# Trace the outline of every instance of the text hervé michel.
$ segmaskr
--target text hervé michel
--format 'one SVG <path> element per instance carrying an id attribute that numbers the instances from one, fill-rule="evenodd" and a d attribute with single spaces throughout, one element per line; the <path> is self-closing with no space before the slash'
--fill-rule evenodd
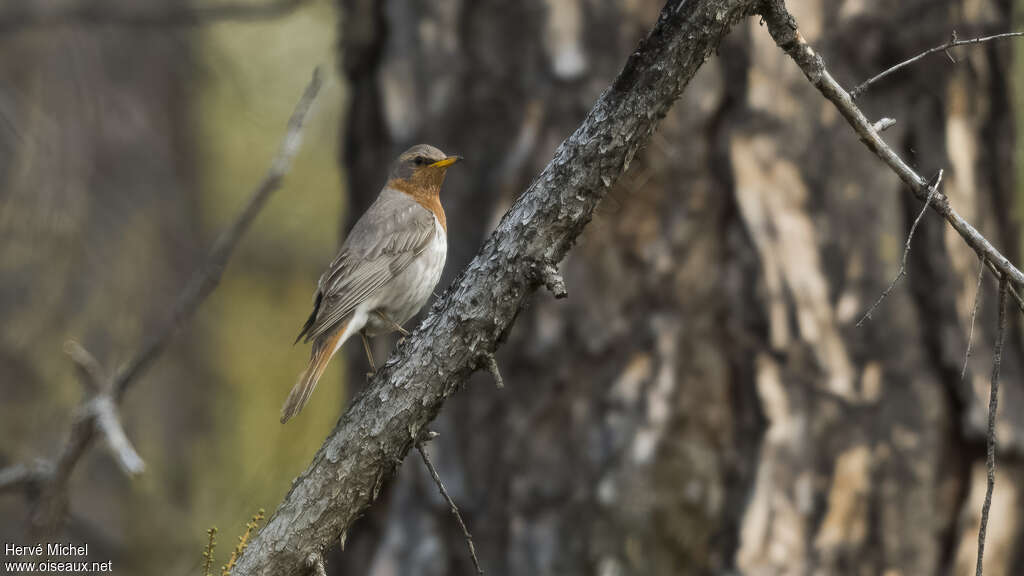
<path id="1" fill-rule="evenodd" d="M 71 573 L 98 572 L 112 572 L 112 561 L 108 560 L 104 562 L 78 562 L 69 560 L 84 560 L 89 554 L 89 544 L 52 543 L 23 546 L 12 543 L 4 543 L 5 556 L 20 559 L 15 562 L 4 561 L 3 565 L 6 572 L 67 572 Z"/>
<path id="2" fill-rule="evenodd" d="M 5 543 L 5 556 L 32 557 L 39 557 L 43 556 L 54 557 L 88 557 L 88 544 L 76 545 L 68 543 L 58 543 L 38 544 L 30 546 L 21 546 L 10 543 Z"/>

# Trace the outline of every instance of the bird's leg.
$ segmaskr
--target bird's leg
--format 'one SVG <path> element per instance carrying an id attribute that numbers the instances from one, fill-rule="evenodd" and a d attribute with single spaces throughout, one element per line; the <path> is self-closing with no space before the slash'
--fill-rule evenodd
<path id="1" fill-rule="evenodd" d="M 376 373 L 376 369 L 369 341 L 366 335 L 365 330 L 361 330 L 360 333 L 362 340 L 363 345 L 368 359 L 371 371 L 367 375 L 368 378 L 372 378 Z"/>
<path id="2" fill-rule="evenodd" d="M 380 310 L 375 311 L 378 315 L 385 323 L 390 324 L 393 329 L 401 334 L 402 338 L 400 341 L 411 334 L 400 325 L 394 321 L 384 312 Z"/>

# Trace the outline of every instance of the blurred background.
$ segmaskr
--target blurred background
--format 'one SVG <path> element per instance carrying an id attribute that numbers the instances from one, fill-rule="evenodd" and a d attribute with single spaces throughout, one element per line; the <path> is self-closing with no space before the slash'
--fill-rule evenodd
<path id="1" fill-rule="evenodd" d="M 176 297 L 267 170 L 292 108 L 317 64 L 327 76 L 296 164 L 243 240 L 219 287 L 128 394 L 121 414 L 148 469 L 130 481 L 101 446 L 89 452 L 71 479 L 70 510 L 59 539 L 90 543 L 90 557 L 113 560 L 119 574 L 199 575 L 206 529 L 219 527 L 218 567 L 253 512 L 273 509 L 317 449 L 368 369 L 358 344 L 346 346 L 300 417 L 281 427 L 277 411 L 308 356 L 308 347 L 290 345 L 310 309 L 315 282 L 353 221 L 377 195 L 391 157 L 412 143 L 427 142 L 468 158 L 451 172 L 442 195 L 448 217 L 450 250 L 443 286 L 459 272 L 500 217 L 580 121 L 657 18 L 660 0 L 277 0 L 212 12 L 215 0 L 5 0 L 0 18 L 0 466 L 56 456 L 84 393 L 62 348 L 69 337 L 80 341 L 109 369 L 131 358 L 145 335 L 163 324 Z M 499 352 L 505 390 L 480 374 L 442 410 L 430 452 L 471 530 L 488 575 L 635 574 L 972 574 L 985 477 L 984 431 L 996 312 L 995 281 L 985 277 L 967 376 L 960 379 L 980 265 L 971 250 L 932 213 L 917 228 L 906 277 L 861 328 L 855 324 L 897 273 L 905 238 L 919 207 L 752 18 L 726 37 L 614 190 L 563 265 L 570 297 L 560 302 L 539 291 Z M 1024 40 L 939 53 L 883 81 L 857 101 L 871 118 L 896 118 L 884 137 L 924 176 L 946 170 L 942 188 L 954 206 L 1014 261 L 1021 262 L 1024 156 L 1016 135 L 1024 126 Z M 957 33 L 962 38 L 1022 28 L 1024 3 L 1009 0 L 789 1 L 803 32 L 847 88 Z M 432 575 L 473 573 L 461 534 L 418 458 L 409 458 L 373 509 L 328 560 L 330 574 Z M 999 470 L 986 550 L 986 574 L 1024 574 L 1024 390 L 1021 386 L 1022 324 L 1014 317 L 1003 364 Z M 15 493 L 0 495 L 0 541 L 25 543 L 31 507 Z M 375 353 L 385 357 L 395 342 L 380 338 Z"/>

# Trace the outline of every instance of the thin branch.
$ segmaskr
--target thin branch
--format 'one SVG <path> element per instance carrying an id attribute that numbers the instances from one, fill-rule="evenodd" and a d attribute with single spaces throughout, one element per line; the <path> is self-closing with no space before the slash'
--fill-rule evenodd
<path id="1" fill-rule="evenodd" d="M 93 355 L 77 342 L 69 339 L 64 346 L 64 350 L 75 365 L 80 381 L 87 390 L 94 394 L 110 390 L 110 380 L 100 364 Z"/>
<path id="2" fill-rule="evenodd" d="M 982 282 L 986 268 L 984 257 L 980 262 L 973 308 L 971 315 L 969 335 L 965 353 L 964 360 L 960 377 L 961 382 L 965 378 L 972 347 L 976 319 L 979 309 L 981 297 Z"/>
<path id="3" fill-rule="evenodd" d="M 821 58 L 806 42 L 798 30 L 795 21 L 788 12 L 782 0 L 765 0 L 761 5 L 761 13 L 770 33 L 778 46 L 788 54 L 825 98 L 832 102 L 868 148 L 894 172 L 911 190 L 919 200 L 926 201 L 930 187 L 928 182 L 907 165 L 900 156 L 887 145 L 849 95 L 832 77 Z M 976 229 L 956 212 L 944 195 L 938 195 L 931 204 L 931 209 L 943 217 L 980 256 L 984 258 L 1004 276 L 1017 285 L 1024 285 L 1024 274 L 1003 255 Z"/>
<path id="4" fill-rule="evenodd" d="M 96 26 L 116 26 L 128 28 L 170 28 L 193 27 L 228 21 L 248 22 L 274 19 L 288 15 L 313 0 L 272 0 L 256 3 L 249 1 L 226 1 L 216 4 L 205 4 L 193 5 L 183 0 L 157 10 L 148 5 L 141 7 L 137 3 L 113 2 L 105 4 L 79 0 L 59 2 L 41 2 L 37 0 L 29 0 L 9 7 L 0 12 L 0 33 L 8 33 L 34 28 L 73 25 Z"/>
<path id="5" fill-rule="evenodd" d="M 145 465 L 125 433 L 120 421 L 117 408 L 109 394 L 103 394 L 94 399 L 91 403 L 94 419 L 108 446 L 123 471 L 129 476 L 136 476 L 144 471 Z"/>
<path id="6" fill-rule="evenodd" d="M 538 275 L 540 280 L 556 299 L 562 299 L 568 296 L 565 282 L 556 265 L 546 262 L 538 267 Z"/>
<path id="7" fill-rule="evenodd" d="M 899 281 L 906 275 L 906 269 L 908 257 L 911 249 L 911 242 L 915 232 L 919 224 L 927 210 L 933 198 L 938 192 L 938 188 L 941 183 L 944 171 L 940 169 L 934 185 L 930 187 L 927 197 L 923 206 L 914 221 L 909 232 L 902 255 L 900 267 L 898 272 L 889 285 L 867 311 L 861 319 L 857 322 L 856 326 L 859 327 L 867 320 L 871 318 L 874 311 L 884 300 L 894 288 Z"/>
<path id="8" fill-rule="evenodd" d="M 883 117 L 883 118 L 874 123 L 873 126 L 874 130 L 878 132 L 882 132 L 890 128 L 896 124 L 896 120 L 892 118 L 887 117 Z"/>
<path id="9" fill-rule="evenodd" d="M 998 402 L 999 377 L 1007 323 L 1008 281 L 1004 278 L 1000 283 L 1000 290 L 997 334 L 993 351 L 993 359 L 988 412 L 986 462 L 987 470 L 987 480 L 986 493 L 982 509 L 978 538 L 978 547 L 976 569 L 976 576 L 983 576 L 983 559 L 988 520 L 995 483 L 996 463 L 996 436 L 995 432 Z"/>
<path id="10" fill-rule="evenodd" d="M 127 389 L 162 352 L 172 337 L 218 284 L 233 250 L 270 196 L 280 185 L 299 149 L 303 124 L 313 104 L 322 82 L 319 70 L 315 70 L 289 121 L 285 138 L 266 176 L 252 194 L 244 209 L 216 240 L 205 264 L 183 290 L 166 324 L 154 332 L 131 360 L 110 381 L 100 365 L 88 351 L 73 341 L 66 344 L 65 349 L 75 364 L 81 379 L 93 394 L 75 412 L 68 439 L 45 476 L 35 475 L 41 493 L 32 515 L 33 530 L 39 534 L 50 534 L 61 522 L 66 511 L 68 481 L 74 469 L 99 433 L 107 443 L 122 469 L 132 475 L 142 471 L 144 463 L 128 439 L 117 415 L 117 409 Z M 0 471 L 0 489 L 4 478 L 10 486 L 24 485 L 26 477 L 21 466 Z"/>
<path id="11" fill-rule="evenodd" d="M 500 389 L 504 388 L 504 382 L 499 369 L 495 354 L 489 352 L 484 355 L 484 361 L 486 367 L 494 379 L 496 387 Z"/>
<path id="12" fill-rule="evenodd" d="M 997 40 L 1024 36 L 1024 32 L 1011 32 L 963 40 L 958 40 L 954 31 L 950 39 L 945 43 L 927 50 L 911 58 L 897 64 L 889 68 L 860 84 L 850 91 L 850 97 L 855 100 L 866 92 L 870 86 L 893 73 L 906 67 L 932 54 L 939 52 L 945 52 L 952 62 L 956 63 L 948 50 L 954 47 L 975 44 L 980 44 Z"/>
<path id="13" fill-rule="evenodd" d="M 422 442 L 416 445 L 418 451 L 432 478 L 439 489 L 441 494 L 447 502 L 452 513 L 456 519 L 460 527 L 467 544 L 471 558 L 478 575 L 482 576 L 484 572 L 479 562 L 471 535 L 460 513 L 456 504 L 447 491 L 440 477 L 428 456 Z"/>
<path id="14" fill-rule="evenodd" d="M 98 428 L 121 468 L 128 476 L 134 476 L 139 474 L 146 468 L 143 461 L 127 437 L 121 424 L 116 405 L 113 401 L 110 393 L 112 385 L 101 365 L 89 351 L 72 339 L 65 343 L 64 349 L 75 365 L 81 382 L 91 392 L 92 398 L 79 408 L 82 413 L 79 418 L 92 419 L 92 424 Z"/>
<path id="15" fill-rule="evenodd" d="M 41 487 L 39 498 L 34 504 L 30 520 L 30 533 L 36 539 L 53 535 L 56 529 L 64 520 L 66 515 L 68 494 L 67 485 L 72 472 L 92 442 L 96 432 L 94 414 L 86 404 L 75 410 L 68 439 L 55 461 L 52 473 Z"/>
<path id="16" fill-rule="evenodd" d="M 135 356 L 116 373 L 113 386 L 115 399 L 119 402 L 130 385 L 161 353 L 171 338 L 219 283 L 224 270 L 235 248 L 271 195 L 279 188 L 301 145 L 303 125 L 322 84 L 321 73 L 318 67 L 289 119 L 285 137 L 264 178 L 252 194 L 243 210 L 215 241 L 205 264 L 191 280 L 179 297 L 168 320 L 162 329 L 156 330 Z"/>
<path id="17" fill-rule="evenodd" d="M 44 484 L 53 476 L 53 466 L 43 461 L 31 466 L 16 464 L 0 470 L 0 494 L 8 492 L 20 492 L 30 494 L 39 492 Z"/>

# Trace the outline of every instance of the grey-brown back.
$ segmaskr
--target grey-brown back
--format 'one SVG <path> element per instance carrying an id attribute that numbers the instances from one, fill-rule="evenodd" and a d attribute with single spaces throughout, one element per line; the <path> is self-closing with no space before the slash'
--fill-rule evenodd
<path id="1" fill-rule="evenodd" d="M 300 334 L 307 341 L 329 333 L 360 304 L 400 273 L 427 247 L 435 232 L 434 215 L 405 193 L 386 186 L 371 206 L 360 218 L 350 232 L 337 256 L 320 279 L 314 301 L 314 310 Z"/>

